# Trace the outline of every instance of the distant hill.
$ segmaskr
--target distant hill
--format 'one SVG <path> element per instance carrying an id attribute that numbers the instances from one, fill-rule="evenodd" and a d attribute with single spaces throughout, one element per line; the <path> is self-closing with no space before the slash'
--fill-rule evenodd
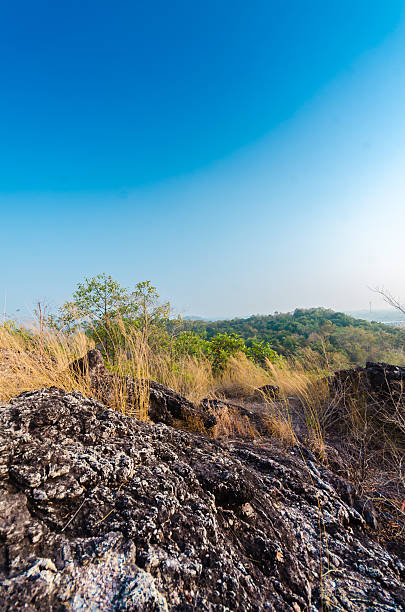
<path id="1" fill-rule="evenodd" d="M 353 317 L 344 313 L 322 308 L 311 308 L 309 309 L 297 309 L 293 312 L 270 315 L 254 315 L 250 317 L 215 321 L 191 320 L 182 322 L 185 329 L 194 331 L 210 338 L 216 334 L 224 332 L 240 334 L 248 344 L 253 338 L 268 341 L 275 350 L 286 356 L 308 353 L 308 349 L 323 356 L 331 366 L 338 367 L 353 365 L 363 365 L 367 360 L 384 361 L 401 364 L 405 364 L 405 329 Z"/>
<path id="2" fill-rule="evenodd" d="M 224 320 L 223 318 L 219 317 L 210 317 L 212 318 L 193 315 L 187 315 L 181 318 L 186 321 L 203 321 L 207 322 Z"/>

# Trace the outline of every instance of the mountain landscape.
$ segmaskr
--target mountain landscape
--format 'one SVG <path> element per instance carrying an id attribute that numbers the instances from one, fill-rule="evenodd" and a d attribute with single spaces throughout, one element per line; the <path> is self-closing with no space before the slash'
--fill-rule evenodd
<path id="1" fill-rule="evenodd" d="M 405 610 L 405 482 L 403 472 L 405 441 L 403 383 L 404 330 L 325 309 L 298 309 L 291 313 L 212 322 L 171 318 L 168 304 L 161 303 L 155 288 L 147 281 L 130 291 L 105 274 L 79 282 L 73 297 L 52 314 L 38 304 L 36 328 L 25 328 L 10 320 L 0 325 L 0 504 L 1 510 L 0 609 L 71 610 L 252 610 L 387 610 Z M 373 362 L 389 355 L 393 364 Z"/>
<path id="2" fill-rule="evenodd" d="M 0 3 L 0 612 L 405 612 L 405 295 L 403 270 L 405 213 L 405 2 L 401 0 L 219 0 L 70 0 L 66 2 L 15 0 Z"/>
<path id="3" fill-rule="evenodd" d="M 316 353 L 334 366 L 341 367 L 352 365 L 363 365 L 366 360 L 393 361 L 405 364 L 403 357 L 403 349 L 405 345 L 405 331 L 395 326 L 357 318 L 345 314 L 322 308 L 298 309 L 291 313 L 279 313 L 272 315 L 258 315 L 243 319 L 236 319 L 221 321 L 202 321 L 192 320 L 184 322 L 184 328 L 212 338 L 216 333 L 237 333 L 248 343 L 256 338 L 269 343 L 276 351 L 285 356 L 301 354 L 309 350 Z M 402 314 L 396 313 L 396 321 Z"/>

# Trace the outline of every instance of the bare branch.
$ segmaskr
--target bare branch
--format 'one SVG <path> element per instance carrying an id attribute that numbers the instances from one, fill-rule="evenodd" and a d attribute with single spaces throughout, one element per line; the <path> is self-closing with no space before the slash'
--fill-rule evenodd
<path id="1" fill-rule="evenodd" d="M 383 297 L 384 301 L 392 307 L 404 314 L 405 314 L 405 306 L 401 303 L 400 299 L 394 296 L 387 290 L 382 287 L 371 288 L 372 291 L 378 294 Z"/>

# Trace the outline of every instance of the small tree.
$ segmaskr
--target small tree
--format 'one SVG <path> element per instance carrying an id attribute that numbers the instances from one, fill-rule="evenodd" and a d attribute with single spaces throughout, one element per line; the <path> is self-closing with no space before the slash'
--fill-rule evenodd
<path id="1" fill-rule="evenodd" d="M 150 281 L 144 281 L 137 284 L 134 292 L 131 294 L 131 298 L 134 304 L 136 304 L 138 313 L 137 324 L 147 338 L 149 336 L 151 325 L 157 325 L 166 320 L 170 313 L 170 306 L 169 302 L 162 304 L 159 303 L 159 295 L 156 288 L 151 285 Z"/>
<path id="2" fill-rule="evenodd" d="M 112 351 L 111 333 L 114 323 L 120 318 L 135 316 L 138 309 L 129 292 L 110 276 L 105 274 L 100 274 L 92 278 L 86 278 L 84 282 L 79 283 L 71 301 L 66 302 L 60 309 L 58 319 L 52 321 L 58 326 L 70 332 L 80 327 L 98 343 L 102 344 L 108 356 Z"/>
<path id="3" fill-rule="evenodd" d="M 106 354 L 110 356 L 114 354 L 115 344 L 122 339 L 122 324 L 126 327 L 134 326 L 144 333 L 146 340 L 149 336 L 151 326 L 155 325 L 168 314 L 170 304 L 159 305 L 158 300 L 159 296 L 155 287 L 148 281 L 138 283 L 132 292 L 122 286 L 110 276 L 105 274 L 100 274 L 92 278 L 86 278 L 83 282 L 78 284 L 71 301 L 67 301 L 60 309 L 58 316 L 48 316 L 48 325 L 71 333 L 78 328 L 84 329 L 86 333 L 98 343 L 102 345 Z"/>
<path id="4" fill-rule="evenodd" d="M 227 334 L 229 333 L 219 333 L 214 336 L 211 339 L 208 346 L 208 353 L 212 361 L 212 367 L 214 372 L 219 372 L 225 369 L 227 363 L 231 355 L 246 351 L 246 346 L 242 337 L 235 333 Z"/>
<path id="5" fill-rule="evenodd" d="M 266 361 L 273 363 L 281 364 L 283 360 L 277 352 L 272 349 L 269 343 L 264 340 L 260 341 L 255 338 L 250 341 L 249 346 L 246 347 L 246 353 L 247 357 L 256 363 L 262 366 L 266 366 Z"/>

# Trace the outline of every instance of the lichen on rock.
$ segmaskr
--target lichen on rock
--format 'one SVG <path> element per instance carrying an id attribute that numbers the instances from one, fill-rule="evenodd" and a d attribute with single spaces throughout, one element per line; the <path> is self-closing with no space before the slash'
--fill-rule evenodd
<path id="1" fill-rule="evenodd" d="M 103 404 L 78 394 L 53 388 L 24 393 L 0 409 L 0 610 L 142 610 L 271 611 L 303 610 L 405 610 L 405 565 L 403 555 L 394 554 L 377 541 L 373 512 L 342 479 L 333 474 L 301 446 L 287 452 L 273 444 L 256 445 L 240 441 L 225 444 L 161 424 L 144 423 L 106 408 Z"/>

